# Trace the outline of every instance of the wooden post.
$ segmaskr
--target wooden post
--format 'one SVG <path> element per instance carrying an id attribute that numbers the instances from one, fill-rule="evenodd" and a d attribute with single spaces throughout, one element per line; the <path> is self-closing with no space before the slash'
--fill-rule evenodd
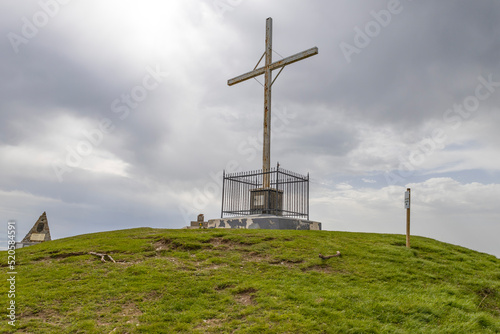
<path id="1" fill-rule="evenodd" d="M 406 213 L 406 247 L 409 248 L 410 248 L 410 213 L 411 193 L 411 189 L 409 188 L 407 188 L 407 190 L 405 194 L 405 207 L 407 212 Z"/>
<path id="2" fill-rule="evenodd" d="M 270 154 L 271 132 L 271 97 L 272 75 L 272 70 L 269 68 L 272 63 L 272 18 L 268 17 L 266 21 L 265 58 L 265 70 L 264 99 L 263 141 L 263 188 L 267 189 L 270 188 Z"/>

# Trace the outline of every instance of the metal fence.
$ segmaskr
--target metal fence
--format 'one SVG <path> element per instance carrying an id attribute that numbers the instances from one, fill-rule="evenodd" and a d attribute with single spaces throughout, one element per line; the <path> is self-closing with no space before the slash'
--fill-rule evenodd
<path id="1" fill-rule="evenodd" d="M 222 205 L 221 214 L 221 218 L 232 216 L 241 216 L 261 213 L 278 215 L 279 216 L 309 219 L 309 174 L 306 176 L 280 168 L 279 165 L 277 167 L 265 172 L 261 170 L 233 173 L 223 173 Z M 270 181 L 270 188 L 262 188 L 264 175 L 269 175 Z"/>

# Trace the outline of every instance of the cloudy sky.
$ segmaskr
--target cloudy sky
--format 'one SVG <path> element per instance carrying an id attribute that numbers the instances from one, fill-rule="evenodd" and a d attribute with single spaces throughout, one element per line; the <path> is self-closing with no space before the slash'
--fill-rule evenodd
<path id="1" fill-rule="evenodd" d="M 0 221 L 17 220 L 19 241 L 46 210 L 53 239 L 85 233 L 145 226 L 181 229 L 202 212 L 207 219 L 220 217 L 222 169 L 252 170 L 261 168 L 263 88 L 255 79 L 229 87 L 226 80 L 252 70 L 264 51 L 265 19 L 272 16 L 274 61 L 317 45 L 320 54 L 286 67 L 273 87 L 273 122 L 271 163 L 311 176 L 311 219 L 322 222 L 325 230 L 356 231 L 405 234 L 406 211 L 402 203 L 406 187 L 412 188 L 412 233 L 500 256 L 500 56 L 500 4 L 496 1 L 305 1 L 209 0 L 191 1 L 3 0 L 0 5 Z M 6 226 L 0 241 L 5 244 Z"/>

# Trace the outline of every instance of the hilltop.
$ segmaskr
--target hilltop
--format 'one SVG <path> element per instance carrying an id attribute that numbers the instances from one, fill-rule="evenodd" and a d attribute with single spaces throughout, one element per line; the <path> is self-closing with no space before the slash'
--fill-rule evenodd
<path id="1" fill-rule="evenodd" d="M 396 235 L 319 231 L 271 230 L 172 230 L 141 228 L 90 234 L 56 240 L 17 250 L 16 302 L 18 322 L 16 329 L 22 333 L 322 333 L 500 333 L 500 260 L 493 256 L 422 237 L 412 237 L 412 249 L 405 248 L 405 236 Z M 117 262 L 104 261 L 88 252 L 109 254 Z M 331 255 L 340 250 L 342 256 L 324 260 L 317 254 Z M 0 326 L 3 333 L 11 330 L 5 317 Z M 3 283 L 0 292 L 2 296 L 7 296 L 8 285 Z M 7 297 L 2 297 L 3 305 L 8 305 Z"/>

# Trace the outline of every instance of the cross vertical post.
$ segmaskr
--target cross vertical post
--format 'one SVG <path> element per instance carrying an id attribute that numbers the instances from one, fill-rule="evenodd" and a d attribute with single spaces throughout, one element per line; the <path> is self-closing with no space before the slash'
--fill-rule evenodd
<path id="1" fill-rule="evenodd" d="M 314 55 L 318 54 L 318 48 L 314 47 L 277 61 L 272 63 L 272 18 L 267 18 L 266 23 L 266 29 L 265 52 L 253 70 L 244 74 L 228 80 L 228 85 L 230 86 L 264 74 L 265 78 L 264 91 L 264 105 L 263 138 L 263 172 L 262 187 L 265 189 L 270 189 L 270 152 L 271 130 L 271 88 L 273 83 L 277 76 L 273 80 L 272 75 L 272 70 L 282 69 L 286 66 Z M 264 55 L 265 57 L 265 62 L 264 66 L 257 68 Z"/>
<path id="2" fill-rule="evenodd" d="M 271 95 L 272 73 L 270 66 L 272 63 L 272 18 L 268 17 L 266 21 L 266 26 L 265 69 L 264 100 L 263 141 L 263 188 L 270 188 L 270 147 L 271 125 Z"/>

